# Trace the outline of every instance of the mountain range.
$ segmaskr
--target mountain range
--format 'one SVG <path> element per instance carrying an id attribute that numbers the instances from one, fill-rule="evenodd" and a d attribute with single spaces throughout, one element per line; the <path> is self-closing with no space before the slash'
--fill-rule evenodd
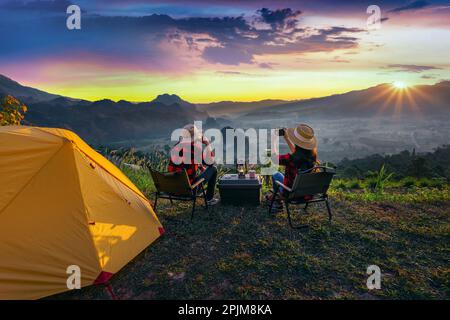
<path id="1" fill-rule="evenodd" d="M 195 120 L 205 120 L 209 117 L 206 112 L 198 110 L 195 105 L 189 103 L 174 95 L 164 94 L 149 102 L 134 103 L 122 100 L 116 102 L 106 99 L 95 101 L 76 99 L 50 94 L 36 89 L 24 86 L 4 76 L 0 76 L 0 96 L 12 95 L 27 105 L 28 109 L 26 119 L 29 124 L 43 126 L 67 128 L 74 131 L 87 140 L 94 143 L 105 143 L 113 141 L 141 139 L 149 136 L 154 137 L 165 136 L 173 130 Z"/>
<path id="2" fill-rule="evenodd" d="M 308 99 L 284 103 L 275 107 L 259 109 L 249 112 L 242 116 L 247 119 L 270 118 L 288 117 L 292 118 L 299 117 L 312 117 L 329 118 L 333 119 L 338 118 L 356 118 L 391 117 L 396 116 L 409 118 L 438 117 L 450 117 L 450 81 L 442 81 L 432 85 L 419 85 L 407 88 L 401 89 L 395 87 L 391 84 L 382 84 L 362 90 L 351 91 L 346 93 L 333 95 L 319 98 Z"/>
<path id="3" fill-rule="evenodd" d="M 70 98 L 45 92 L 37 89 L 25 86 L 0 74 L 0 96 L 12 95 L 28 106 L 27 122 L 34 125 L 69 128 L 92 143 L 106 143 L 114 141 L 132 140 L 167 136 L 174 129 L 196 120 L 204 120 L 207 127 L 223 127 L 235 120 L 252 122 L 262 120 L 303 117 L 339 118 L 375 117 L 381 115 L 418 116 L 431 116 L 445 119 L 450 117 L 450 81 L 445 81 L 430 85 L 421 85 L 402 90 L 394 88 L 391 84 L 383 84 L 365 89 L 319 98 L 292 101 L 276 100 L 266 100 L 251 102 L 237 102 L 227 101 L 205 104 L 196 104 L 190 103 L 173 94 L 163 94 L 148 102 L 135 103 L 123 100 L 117 102 L 107 99 L 92 101 Z"/>
<path id="4" fill-rule="evenodd" d="M 277 100 L 267 99 L 265 100 L 250 102 L 223 101 L 210 103 L 201 104 L 197 104 L 197 107 L 201 110 L 207 111 L 211 116 L 218 117 L 238 115 L 266 109 L 271 107 L 278 106 L 295 102 L 296 101 Z"/>

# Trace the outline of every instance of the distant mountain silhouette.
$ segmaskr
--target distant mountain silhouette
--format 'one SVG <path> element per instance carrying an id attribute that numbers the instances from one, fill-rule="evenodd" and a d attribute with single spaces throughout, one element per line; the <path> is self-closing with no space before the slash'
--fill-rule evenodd
<path id="1" fill-rule="evenodd" d="M 431 116 L 450 115 L 450 81 L 443 81 L 432 85 L 420 85 L 404 89 L 399 89 L 395 88 L 390 84 L 381 84 L 371 88 L 323 97 L 303 100 L 271 106 L 270 108 L 259 109 L 245 114 L 240 117 L 248 119 L 289 117 L 290 118 L 310 116 L 325 118 L 373 117 L 376 116 L 392 116 L 396 115 L 409 117 L 422 116 Z"/>
<path id="2" fill-rule="evenodd" d="M 152 138 L 157 136 L 166 137 L 171 131 L 195 120 L 204 120 L 207 127 L 220 127 L 231 125 L 230 118 L 252 121 L 278 119 L 304 119 L 309 117 L 337 119 L 341 118 L 368 118 L 397 115 L 406 117 L 429 116 L 445 119 L 450 116 L 450 81 L 445 81 L 432 85 L 422 85 L 400 90 L 389 84 L 383 84 L 370 88 L 318 98 L 294 101 L 274 100 L 265 100 L 253 102 L 222 102 L 196 105 L 188 102 L 174 94 L 163 94 L 148 102 L 133 103 L 123 100 L 117 102 L 107 99 L 95 101 L 78 100 L 48 93 L 22 85 L 6 77 L 0 75 L 0 97 L 10 94 L 27 104 L 29 108 L 26 118 L 31 124 L 72 129 L 91 142 L 106 143 L 113 141 Z"/>
<path id="3" fill-rule="evenodd" d="M 163 94 L 159 95 L 153 100 L 150 102 L 156 103 L 160 103 L 166 105 L 170 105 L 177 104 L 184 107 L 192 107 L 196 108 L 196 106 L 180 98 L 178 95 L 174 94 Z"/>
<path id="4" fill-rule="evenodd" d="M 47 101 L 62 98 L 70 100 L 74 100 L 75 99 L 66 98 L 58 95 L 52 94 L 36 89 L 30 87 L 24 86 L 13 80 L 7 77 L 0 74 L 0 97 L 8 95 L 11 95 L 23 102 L 29 103 Z"/>
<path id="5" fill-rule="evenodd" d="M 73 130 L 88 141 L 98 143 L 107 143 L 113 141 L 137 139 L 160 136 L 167 136 L 171 131 L 195 120 L 208 120 L 208 113 L 197 110 L 196 106 L 185 101 L 175 95 L 161 95 L 151 102 L 133 103 L 123 100 L 117 102 L 107 99 L 95 101 L 78 100 L 51 94 L 32 88 L 23 86 L 7 77 L 1 76 L 0 81 L 0 96 L 12 95 L 19 99 L 28 106 L 28 112 L 26 116 L 28 123 L 34 125 L 66 128 Z"/>
<path id="6" fill-rule="evenodd" d="M 284 104 L 291 103 L 294 101 L 279 100 L 275 100 L 267 99 L 269 100 L 264 100 L 252 102 L 246 102 L 224 101 L 211 103 L 201 104 L 197 104 L 198 108 L 201 110 L 207 111 L 211 116 L 230 116 L 239 114 L 246 113 L 258 110 L 262 110 L 274 106 L 282 105 Z"/>

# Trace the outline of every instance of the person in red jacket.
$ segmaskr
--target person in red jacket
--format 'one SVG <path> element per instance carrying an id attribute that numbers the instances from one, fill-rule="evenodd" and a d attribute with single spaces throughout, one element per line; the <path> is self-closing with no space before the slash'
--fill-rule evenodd
<path id="1" fill-rule="evenodd" d="M 284 166 L 285 170 L 284 174 L 277 172 L 272 175 L 273 191 L 276 192 L 276 188 L 280 188 L 279 191 L 282 192 L 281 187 L 276 182 L 278 181 L 291 188 L 298 173 L 310 169 L 319 164 L 319 161 L 317 157 L 317 140 L 314 134 L 314 130 L 309 126 L 305 124 L 301 124 L 295 128 L 289 128 L 280 130 L 280 135 L 283 136 L 291 152 L 287 154 L 279 155 L 279 165 Z M 275 209 L 281 209 L 283 204 L 279 203 L 275 203 Z M 271 201 L 271 195 L 266 198 Z"/>
<path id="2" fill-rule="evenodd" d="M 207 183 L 206 198 L 209 205 L 215 205 L 220 201 L 214 197 L 218 171 L 214 163 L 214 154 L 211 149 L 210 143 L 206 137 L 198 134 L 198 130 L 192 123 L 184 127 L 189 133 L 188 137 L 184 137 L 171 149 L 171 156 L 168 167 L 168 172 L 182 172 L 186 169 L 191 185 L 203 178 Z M 196 155 L 201 155 L 201 159 L 196 159 Z M 188 149 L 190 154 L 183 153 Z"/>

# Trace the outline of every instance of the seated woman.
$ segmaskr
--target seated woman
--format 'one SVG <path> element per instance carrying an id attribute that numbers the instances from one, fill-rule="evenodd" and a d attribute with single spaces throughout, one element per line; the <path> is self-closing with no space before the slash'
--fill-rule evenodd
<path id="1" fill-rule="evenodd" d="M 272 175 L 273 188 L 275 193 L 277 189 L 281 192 L 281 187 L 276 182 L 278 181 L 291 188 L 293 184 L 298 172 L 304 171 L 310 169 L 319 164 L 317 157 L 317 140 L 314 134 L 314 130 L 309 126 L 305 124 L 301 124 L 295 128 L 291 128 L 280 130 L 280 133 L 284 138 L 291 152 L 287 154 L 279 155 L 279 163 L 281 166 L 285 166 L 285 173 L 277 172 Z M 278 202 L 274 204 L 274 208 L 282 209 L 282 204 Z M 272 196 L 266 197 L 270 201 Z"/>
<path id="2" fill-rule="evenodd" d="M 168 172 L 183 172 L 185 169 L 188 175 L 191 185 L 203 178 L 207 182 L 206 198 L 209 205 L 215 205 L 220 201 L 214 197 L 218 171 L 214 163 L 214 155 L 212 151 L 208 140 L 206 137 L 198 135 L 198 130 L 193 124 L 189 124 L 184 127 L 188 133 L 186 137 L 181 138 L 179 142 L 171 149 L 171 157 L 168 166 Z M 202 159 L 197 163 L 195 158 L 196 150 L 198 154 L 202 155 Z M 190 150 L 190 155 L 183 154 L 183 150 Z M 194 142 L 201 141 L 198 145 Z M 203 151 L 203 146 L 206 149 Z M 198 150 L 195 148 L 201 148 Z M 206 156 L 209 159 L 205 159 Z"/>

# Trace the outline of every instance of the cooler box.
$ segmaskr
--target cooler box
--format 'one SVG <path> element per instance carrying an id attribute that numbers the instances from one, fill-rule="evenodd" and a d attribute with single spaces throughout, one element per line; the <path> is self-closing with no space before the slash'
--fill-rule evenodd
<path id="1" fill-rule="evenodd" d="M 239 178 L 237 174 L 225 174 L 219 181 L 218 186 L 221 200 L 221 204 L 228 205 L 249 205 L 256 206 L 260 204 L 261 200 L 261 194 L 262 182 L 258 175 L 254 178 L 250 178 L 248 173 L 245 178 Z"/>

